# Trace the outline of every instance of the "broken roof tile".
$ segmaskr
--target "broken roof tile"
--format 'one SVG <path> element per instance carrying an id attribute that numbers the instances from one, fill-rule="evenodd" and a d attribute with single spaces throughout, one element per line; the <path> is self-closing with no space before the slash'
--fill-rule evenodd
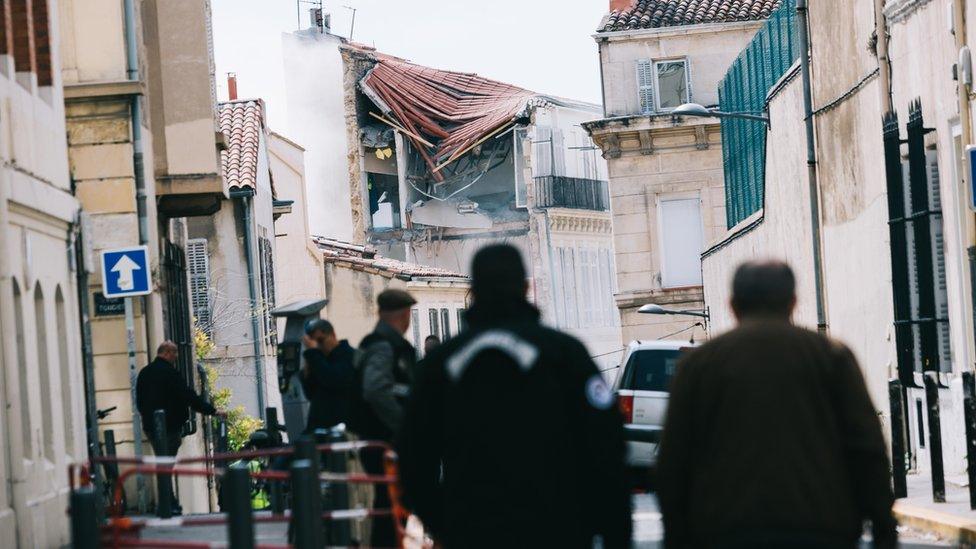
<path id="1" fill-rule="evenodd" d="M 606 15 L 598 32 L 607 32 L 666 27 L 700 24 L 758 20 L 767 18 L 780 4 L 782 0 L 633 0 L 628 8 L 621 10 L 614 10 Z"/>

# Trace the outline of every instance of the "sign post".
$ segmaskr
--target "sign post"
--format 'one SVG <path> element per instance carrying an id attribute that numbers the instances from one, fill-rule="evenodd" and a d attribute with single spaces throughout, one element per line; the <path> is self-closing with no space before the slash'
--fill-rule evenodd
<path id="1" fill-rule="evenodd" d="M 101 255 L 102 281 L 104 298 L 124 298 L 125 325 L 130 384 L 130 394 L 132 413 L 132 425 L 135 456 L 140 459 L 143 455 L 142 442 L 143 435 L 141 417 L 137 407 L 136 391 L 137 373 L 134 316 L 132 298 L 151 293 L 148 246 L 137 246 L 103 251 Z M 137 474 L 137 497 L 139 513 L 145 514 L 148 507 L 148 500 L 145 479 L 142 474 Z"/>

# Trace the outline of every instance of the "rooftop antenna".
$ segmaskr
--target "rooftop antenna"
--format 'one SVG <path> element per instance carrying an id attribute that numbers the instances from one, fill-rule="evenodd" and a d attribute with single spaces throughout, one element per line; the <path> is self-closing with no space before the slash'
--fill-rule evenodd
<path id="1" fill-rule="evenodd" d="M 298 30 L 302 30 L 301 23 L 301 12 L 302 4 L 312 5 L 318 9 L 318 13 L 322 13 L 323 9 L 323 0 L 296 0 L 296 10 L 297 22 Z M 309 22 L 313 26 L 317 26 L 314 18 Z"/>
<path id="2" fill-rule="evenodd" d="M 349 6 L 341 6 L 344 8 L 352 11 L 352 16 L 351 27 L 349 36 L 349 40 L 352 41 L 354 32 L 356 16 L 357 9 L 353 7 Z"/>

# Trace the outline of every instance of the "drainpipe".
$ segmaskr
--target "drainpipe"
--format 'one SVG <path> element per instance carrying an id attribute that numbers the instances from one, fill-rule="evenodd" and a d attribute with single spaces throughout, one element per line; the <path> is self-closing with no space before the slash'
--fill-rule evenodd
<path id="1" fill-rule="evenodd" d="M 148 244 L 149 233 L 146 206 L 145 174 L 142 129 L 142 108 L 141 95 L 137 94 L 132 96 L 131 117 L 133 140 L 133 161 L 136 192 L 136 201 L 138 221 L 139 242 L 143 245 Z M 124 0 L 127 76 L 130 81 L 136 82 L 140 81 L 138 59 L 138 45 L 136 33 L 136 18 L 134 0 Z"/>
<path id="2" fill-rule="evenodd" d="M 248 285 L 251 309 L 251 319 L 253 339 L 253 349 L 255 361 L 255 370 L 257 381 L 256 391 L 259 415 L 265 420 L 265 378 L 260 323 L 257 313 L 258 295 L 256 284 L 258 277 L 256 273 L 254 253 L 252 247 L 254 243 L 252 205 L 252 199 L 255 194 L 255 190 L 251 188 L 241 188 L 229 191 L 230 198 L 240 200 L 242 214 L 245 258 L 248 277 Z"/>
<path id="3" fill-rule="evenodd" d="M 961 132 L 961 148 L 964 155 L 967 146 L 973 143 L 971 109 L 969 98 L 970 91 L 962 81 L 961 76 L 957 80 L 958 104 Z M 976 220 L 971 217 L 966 224 L 968 246 L 967 253 L 970 272 L 970 280 L 971 302 L 974 326 L 974 337 L 976 337 Z M 953 27 L 955 44 L 958 51 L 967 46 L 967 40 L 965 14 L 966 4 L 965 0 L 954 0 L 952 4 L 953 10 Z M 969 170 L 965 169 L 963 173 L 963 179 L 967 187 L 972 188 L 973 182 L 969 181 Z M 964 157 L 961 162 L 964 167 L 968 164 L 968 159 Z"/>
<path id="4" fill-rule="evenodd" d="M 797 0 L 796 9 L 798 20 L 798 28 L 804 108 L 807 152 L 807 160 L 812 239 L 818 332 L 826 336 L 828 327 L 825 310 L 825 303 L 821 233 L 819 192 L 816 148 L 812 102 L 812 92 L 809 63 L 810 43 L 808 32 L 808 15 L 807 0 Z"/>
<path id="5" fill-rule="evenodd" d="M 891 78 L 891 68 L 888 50 L 888 39 L 886 19 L 884 13 L 884 5 L 886 0 L 874 0 L 875 13 L 876 55 L 879 66 L 879 79 L 881 91 L 881 102 L 882 112 L 886 113 L 892 111 Z"/>

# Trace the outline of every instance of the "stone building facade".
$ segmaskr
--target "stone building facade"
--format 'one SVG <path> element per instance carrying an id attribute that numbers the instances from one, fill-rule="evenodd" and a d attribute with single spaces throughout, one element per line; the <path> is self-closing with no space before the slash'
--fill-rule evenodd
<path id="1" fill-rule="evenodd" d="M 0 442 L 6 450 L 0 454 L 0 547 L 59 547 L 68 543 L 69 535 L 64 513 L 68 499 L 67 465 L 86 457 L 80 318 L 78 303 L 78 274 L 85 260 L 79 245 L 79 203 L 72 195 L 72 182 L 68 170 L 60 50 L 61 36 L 60 1 L 37 0 L 6 2 L 0 7 L 0 229 L 0 410 Z"/>
<path id="2" fill-rule="evenodd" d="M 718 104 L 718 83 L 739 50 L 752 38 L 766 10 L 750 10 L 745 17 L 724 17 L 718 14 L 660 20 L 645 2 L 614 1 L 594 37 L 598 45 L 604 98 L 604 118 L 583 124 L 607 160 L 609 168 L 617 283 L 616 304 L 620 312 L 623 341 L 669 337 L 702 337 L 705 328 L 691 317 L 639 315 L 638 307 L 651 302 L 671 309 L 701 311 L 705 307 L 699 255 L 707 243 L 726 231 L 721 131 L 718 118 L 675 117 L 669 112 L 685 102 L 711 106 Z"/>

